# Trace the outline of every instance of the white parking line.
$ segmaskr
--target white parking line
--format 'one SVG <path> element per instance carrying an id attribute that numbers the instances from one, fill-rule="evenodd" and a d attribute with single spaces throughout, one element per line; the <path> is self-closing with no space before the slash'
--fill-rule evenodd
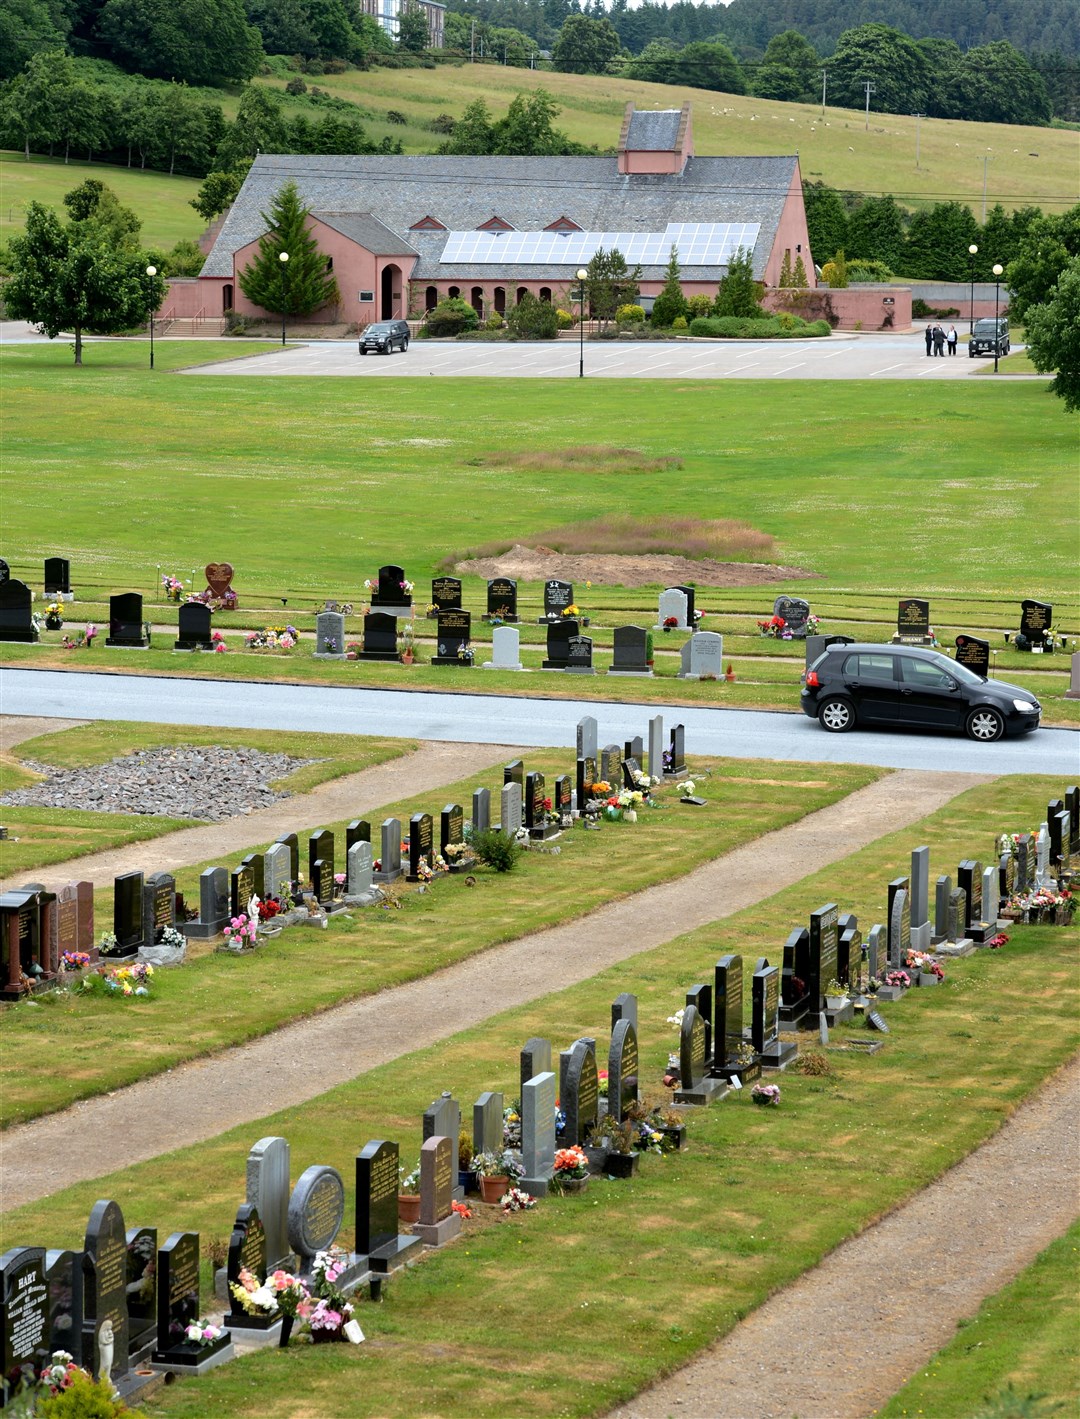
<path id="1" fill-rule="evenodd" d="M 869 372 L 868 377 L 873 377 L 884 373 L 890 370 L 903 367 L 903 361 L 892 365 L 880 368 L 880 369 Z"/>
<path id="2" fill-rule="evenodd" d="M 793 370 L 804 366 L 806 362 L 805 361 L 783 367 L 773 372 L 772 377 L 781 377 Z"/>

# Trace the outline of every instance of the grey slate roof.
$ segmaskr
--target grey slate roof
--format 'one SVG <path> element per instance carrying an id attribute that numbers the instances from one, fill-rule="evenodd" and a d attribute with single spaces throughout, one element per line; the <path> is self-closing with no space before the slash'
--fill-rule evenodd
<path id="1" fill-rule="evenodd" d="M 635 110 L 631 118 L 625 146 L 627 150 L 642 151 L 661 151 L 670 152 L 676 149 L 679 129 L 682 115 L 681 110 L 647 111 Z"/>
<path id="2" fill-rule="evenodd" d="M 311 215 L 321 222 L 351 239 L 373 254 L 388 256 L 396 255 L 411 256 L 417 254 L 416 249 L 368 212 L 354 213 L 313 210 Z"/>
<path id="3" fill-rule="evenodd" d="M 797 157 L 693 157 L 678 174 L 620 174 L 615 156 L 541 158 L 379 154 L 360 156 L 261 155 L 255 161 L 203 267 L 202 276 L 232 277 L 232 254 L 267 230 L 262 216 L 284 181 L 295 180 L 303 203 L 314 212 L 334 214 L 334 221 L 373 222 L 395 234 L 401 250 L 378 252 L 383 255 L 420 253 L 412 279 L 526 279 L 559 274 L 532 266 L 451 268 L 438 264 L 448 233 L 410 231 L 411 226 L 430 214 L 450 230 L 472 230 L 496 213 L 520 231 L 539 231 L 565 214 L 586 231 L 662 231 L 668 222 L 759 223 L 761 228 L 754 255 L 754 275 L 762 277 L 797 162 Z M 718 279 L 723 267 L 684 270 L 684 279 Z"/>

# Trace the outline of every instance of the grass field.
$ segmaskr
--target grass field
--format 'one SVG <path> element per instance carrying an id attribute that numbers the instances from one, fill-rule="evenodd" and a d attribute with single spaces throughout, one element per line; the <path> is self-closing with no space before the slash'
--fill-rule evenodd
<path id="1" fill-rule="evenodd" d="M 893 1032 L 874 1057 L 832 1052 L 829 1077 L 783 1076 L 781 1109 L 763 1113 L 741 1098 L 692 1114 L 690 1151 L 667 1159 L 647 1158 L 631 1184 L 594 1182 L 584 1198 L 552 1202 L 522 1219 L 477 1218 L 462 1240 L 391 1283 L 384 1306 L 360 1305 L 368 1345 L 264 1352 L 160 1395 L 154 1414 L 343 1418 L 406 1412 L 553 1416 L 598 1414 L 728 1332 L 747 1311 L 970 1152 L 1078 1045 L 1075 933 L 1020 927 L 1007 948 L 950 964 L 946 984 L 887 1008 Z M 605 1035 L 610 1001 L 619 990 L 635 990 L 640 1000 L 643 1086 L 655 1095 L 673 1036 L 664 1019 L 723 951 L 740 951 L 748 968 L 759 953 L 773 957 L 791 926 L 822 901 L 838 900 L 868 923 L 880 916 L 887 879 L 906 866 L 911 844 L 926 841 L 942 864 L 983 850 L 999 830 L 1029 822 L 1057 781 L 1004 779 L 968 792 L 919 825 L 888 837 L 756 906 L 453 1038 L 395 1061 L 294 1110 L 253 1121 L 205 1144 L 70 1189 L 3 1218 L 5 1241 L 35 1237 L 55 1245 L 77 1245 L 95 1198 L 116 1197 L 130 1222 L 199 1230 L 205 1241 L 225 1235 L 243 1191 L 245 1156 L 255 1138 L 277 1132 L 290 1138 L 294 1177 L 315 1160 L 341 1170 L 351 1202 L 354 1155 L 371 1136 L 399 1139 L 407 1167 L 420 1144 L 420 1111 L 445 1087 L 465 1106 L 484 1088 L 516 1094 L 517 1052 L 529 1034 L 550 1037 L 555 1047 L 582 1034 Z M 1072 1378 L 1063 1371 L 1054 1377 L 1055 1393 L 1065 1395 Z"/>

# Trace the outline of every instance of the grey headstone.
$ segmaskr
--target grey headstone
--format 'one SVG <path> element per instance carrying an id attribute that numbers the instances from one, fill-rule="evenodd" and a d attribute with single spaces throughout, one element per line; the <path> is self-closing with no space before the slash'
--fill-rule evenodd
<path id="1" fill-rule="evenodd" d="M 678 678 L 699 679 L 708 675 L 717 679 L 722 678 L 723 644 L 723 636 L 715 632 L 695 632 L 681 648 L 681 664 Z"/>
<path id="2" fill-rule="evenodd" d="M 670 587 L 659 595 L 657 628 L 663 629 L 664 621 L 671 617 L 677 618 L 677 629 L 686 629 L 688 622 L 688 599 L 685 593 Z"/>
<path id="3" fill-rule="evenodd" d="M 327 1249 L 336 1239 L 344 1217 L 345 1196 L 342 1178 L 336 1169 L 323 1165 L 311 1165 L 300 1177 L 289 1201 L 287 1219 L 289 1243 L 301 1259 L 301 1270 L 307 1270 L 303 1262 L 312 1260 L 317 1252 Z"/>
<path id="4" fill-rule="evenodd" d="M 479 788 L 472 793 L 472 829 L 476 832 L 487 831 L 490 827 L 490 790 L 486 788 Z"/>
<path id="5" fill-rule="evenodd" d="M 829 1030 L 826 1012 L 822 1011 L 819 1014 L 819 1040 L 821 1044 L 827 1045 L 829 1041 Z"/>
<path id="6" fill-rule="evenodd" d="M 461 1120 L 460 1107 L 449 1091 L 444 1091 L 424 1112 L 422 1122 L 422 1136 L 424 1141 L 437 1137 L 446 1137 L 454 1140 L 454 1160 L 457 1156 L 457 1143 L 461 1130 Z M 452 1192 L 455 1199 L 462 1200 L 465 1192 L 457 1183 L 455 1162 Z"/>
<path id="7" fill-rule="evenodd" d="M 370 843 L 361 841 L 353 844 L 347 855 L 347 893 L 351 896 L 359 896 L 371 891 L 373 878 L 373 855 Z"/>
<path id="8" fill-rule="evenodd" d="M 910 920 L 908 912 L 908 895 L 906 889 L 900 888 L 894 893 L 888 932 L 889 968 L 894 969 L 900 968 L 904 954 L 910 943 Z"/>
<path id="9" fill-rule="evenodd" d="M 514 836 L 522 825 L 522 787 L 515 780 L 503 785 L 501 792 L 501 815 L 500 822 L 501 832 L 506 836 Z"/>
<path id="10" fill-rule="evenodd" d="M 608 1113 L 621 1123 L 629 1107 L 637 1103 L 639 1096 L 639 1065 L 637 1033 L 633 1022 L 628 1019 L 620 1019 L 613 1028 L 608 1060 Z"/>
<path id="11" fill-rule="evenodd" d="M 265 1229 L 268 1264 L 271 1270 L 291 1264 L 291 1251 L 288 1240 L 288 1216 L 290 1181 L 290 1149 L 288 1141 L 283 1137 L 269 1136 L 258 1141 L 249 1152 L 246 1170 L 246 1201 L 256 1207 Z"/>
<path id="12" fill-rule="evenodd" d="M 948 874 L 937 876 L 935 887 L 935 905 L 934 928 L 931 939 L 931 945 L 940 944 L 948 939 L 948 917 L 949 897 L 952 885 L 951 878 Z"/>
<path id="13" fill-rule="evenodd" d="M 185 935 L 198 938 L 206 938 L 218 934 L 230 919 L 229 884 L 229 873 L 225 867 L 212 867 L 203 871 L 199 878 L 200 896 L 199 921 L 185 924 Z"/>
<path id="14" fill-rule="evenodd" d="M 457 1172 L 457 1139 L 439 1135 L 426 1138 L 421 1148 L 420 1207 L 420 1221 L 422 1226 L 433 1227 L 451 1215 Z"/>
<path id="15" fill-rule="evenodd" d="M 930 848 L 922 845 L 911 852 L 911 923 L 913 931 L 929 921 L 929 878 Z"/>
<path id="16" fill-rule="evenodd" d="M 651 776 L 659 778 L 663 773 L 664 731 L 663 717 L 659 715 L 650 718 L 649 725 L 648 739 L 649 745 L 648 770 Z"/>
<path id="17" fill-rule="evenodd" d="M 388 818 L 382 823 L 380 831 L 380 869 L 375 875 L 376 881 L 391 881 L 402 875 L 401 856 L 401 824 L 398 818 Z"/>
<path id="18" fill-rule="evenodd" d="M 589 1038 L 581 1038 L 574 1043 L 569 1050 L 560 1052 L 560 1102 L 566 1118 L 565 1136 L 569 1144 L 581 1144 L 585 1142 L 598 1117 L 598 1078 L 594 1043 Z"/>
<path id="19" fill-rule="evenodd" d="M 314 654 L 316 658 L 330 658 L 339 659 L 344 658 L 344 634 L 345 618 L 340 612 L 320 612 L 316 618 L 316 648 Z"/>
<path id="20" fill-rule="evenodd" d="M 680 1031 L 680 1091 L 689 1091 L 699 1085 L 705 1073 L 707 1056 L 705 1021 L 694 1005 L 684 1007 Z"/>
<path id="21" fill-rule="evenodd" d="M 598 753 L 598 722 L 593 716 L 584 716 L 577 724 L 576 740 L 577 746 L 577 758 L 596 758 Z"/>
<path id="22" fill-rule="evenodd" d="M 484 663 L 484 668 L 499 670 L 522 671 L 524 667 L 520 659 L 520 634 L 517 628 L 512 626 L 500 626 L 494 628 L 492 634 L 492 660 Z"/>
<path id="23" fill-rule="evenodd" d="M 271 845 L 264 855 L 264 877 L 266 894 L 270 898 L 279 898 L 286 891 L 291 880 L 291 854 L 289 845 L 278 842 Z"/>
<path id="24" fill-rule="evenodd" d="M 638 1028 L 638 1001 L 636 995 L 628 993 L 621 993 L 614 1000 L 611 1007 L 611 1025 L 613 1031 L 619 1020 L 629 1020 L 636 1032 Z"/>
<path id="25" fill-rule="evenodd" d="M 552 1071 L 552 1051 L 550 1041 L 539 1037 L 531 1037 L 526 1043 L 520 1054 L 519 1082 L 522 1089 L 527 1081 L 537 1075 Z"/>
<path id="26" fill-rule="evenodd" d="M 982 908 L 983 920 L 992 926 L 997 923 L 1000 905 L 998 873 L 998 868 L 986 868 L 983 873 L 982 880 Z"/>
<path id="27" fill-rule="evenodd" d="M 552 1177 L 556 1140 L 555 1105 L 556 1101 L 556 1081 L 554 1073 L 549 1070 L 532 1077 L 522 1086 L 522 1160 L 526 1172 L 521 1182 L 528 1191 L 542 1195 L 548 1181 Z"/>
<path id="28" fill-rule="evenodd" d="M 474 1152 L 497 1152 L 502 1150 L 504 1098 L 502 1092 L 483 1092 L 473 1105 L 473 1144 Z"/>

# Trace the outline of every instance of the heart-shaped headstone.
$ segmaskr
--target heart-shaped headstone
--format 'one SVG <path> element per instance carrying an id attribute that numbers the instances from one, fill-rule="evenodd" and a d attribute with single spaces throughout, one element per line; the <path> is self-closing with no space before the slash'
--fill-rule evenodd
<path id="1" fill-rule="evenodd" d="M 205 568 L 205 574 L 209 588 L 216 597 L 224 597 L 229 590 L 234 572 L 233 567 L 227 563 L 210 563 Z"/>

